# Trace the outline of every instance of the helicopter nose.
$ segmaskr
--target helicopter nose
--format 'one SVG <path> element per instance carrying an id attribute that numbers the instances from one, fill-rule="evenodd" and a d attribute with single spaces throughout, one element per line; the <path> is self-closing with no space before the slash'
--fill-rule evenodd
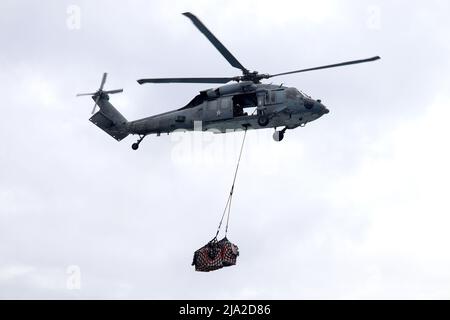
<path id="1" fill-rule="evenodd" d="M 321 102 L 321 100 L 317 100 L 317 102 L 319 106 L 319 108 L 322 114 L 327 114 L 329 113 L 329 109 L 326 108 Z"/>

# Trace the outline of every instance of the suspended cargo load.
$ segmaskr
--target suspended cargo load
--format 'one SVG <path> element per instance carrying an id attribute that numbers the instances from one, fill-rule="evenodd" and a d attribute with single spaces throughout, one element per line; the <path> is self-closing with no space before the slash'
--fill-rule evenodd
<path id="1" fill-rule="evenodd" d="M 237 257 L 239 254 L 238 247 L 227 239 L 227 235 L 231 208 L 231 204 L 237 175 L 247 132 L 247 128 L 245 130 L 234 175 L 233 181 L 229 195 L 220 221 L 214 238 L 201 248 L 195 251 L 192 264 L 195 266 L 195 270 L 198 271 L 207 272 L 234 265 L 236 264 Z M 224 238 L 218 242 L 217 238 L 222 226 L 226 213 L 227 215 Z"/>
<path id="2" fill-rule="evenodd" d="M 209 242 L 204 246 L 196 251 L 194 254 L 192 265 L 194 265 L 196 271 L 205 272 L 213 271 L 221 268 L 231 266 L 236 264 L 237 257 L 239 254 L 238 247 L 232 243 L 231 243 L 226 237 L 219 241 L 215 238 Z"/>

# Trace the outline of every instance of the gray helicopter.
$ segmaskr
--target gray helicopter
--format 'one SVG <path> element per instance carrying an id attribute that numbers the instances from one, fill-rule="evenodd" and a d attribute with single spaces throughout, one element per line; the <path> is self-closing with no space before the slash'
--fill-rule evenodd
<path id="1" fill-rule="evenodd" d="M 242 65 L 204 25 L 198 18 L 191 13 L 187 12 L 182 14 L 189 18 L 198 29 L 214 46 L 232 66 L 241 70 L 243 75 L 234 77 L 174 78 L 153 78 L 137 80 L 139 84 L 150 83 L 216 83 L 225 84 L 232 81 L 237 82 L 201 91 L 185 106 L 175 110 L 133 121 L 128 121 L 109 101 L 109 94 L 121 93 L 124 89 L 110 90 L 103 91 L 107 76 L 107 72 L 103 74 L 100 87 L 95 93 L 78 94 L 77 96 L 91 95 L 95 102 L 90 121 L 96 125 L 118 141 L 122 140 L 130 134 L 139 135 L 139 139 L 131 145 L 133 150 L 137 150 L 143 139 L 150 134 L 170 133 L 176 130 L 191 131 L 195 130 L 210 131 L 217 133 L 224 133 L 239 130 L 271 128 L 275 129 L 273 136 L 275 141 L 282 141 L 286 130 L 304 126 L 309 122 L 316 120 L 330 111 L 319 100 L 315 100 L 293 87 L 286 87 L 282 85 L 264 84 L 260 80 L 284 75 L 369 62 L 380 59 L 379 55 L 371 58 L 275 74 L 261 74 L 256 71 L 250 71 Z M 97 105 L 101 110 L 95 113 Z"/>

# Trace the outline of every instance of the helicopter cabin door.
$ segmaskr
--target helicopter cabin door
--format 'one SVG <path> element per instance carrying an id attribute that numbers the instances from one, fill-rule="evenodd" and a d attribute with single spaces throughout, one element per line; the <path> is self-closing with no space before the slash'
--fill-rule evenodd
<path id="1" fill-rule="evenodd" d="M 221 97 L 216 99 L 208 101 L 207 104 L 206 110 L 204 110 L 204 114 L 205 120 L 209 121 L 220 120 L 228 119 L 233 117 L 232 104 L 232 97 Z"/>

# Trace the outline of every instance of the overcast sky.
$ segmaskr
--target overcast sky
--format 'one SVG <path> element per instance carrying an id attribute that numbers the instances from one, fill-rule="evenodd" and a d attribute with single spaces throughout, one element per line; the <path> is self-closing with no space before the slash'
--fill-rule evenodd
<path id="1" fill-rule="evenodd" d="M 0 298 L 145 298 L 156 299 L 339 298 L 450 298 L 450 225 L 449 184 L 450 50 L 449 1 L 127 1 L 11 1 L 0 1 L 0 84 L 2 100 L 0 126 Z M 303 128 L 288 130 L 282 143 L 273 142 L 271 129 L 249 132 L 234 196 L 229 238 L 241 248 L 237 266 L 210 273 L 196 273 L 191 265 L 193 252 L 213 237 L 228 194 L 242 132 L 216 136 L 210 133 L 189 133 L 146 137 L 137 153 L 129 148 L 136 138 L 131 136 L 119 143 L 88 121 L 93 104 L 89 97 L 75 98 L 75 93 L 97 91 L 103 71 L 109 73 L 107 89 L 124 88 L 124 93 L 111 96 L 111 101 L 129 121 L 181 107 L 208 84 L 138 85 L 135 80 L 144 77 L 199 76 L 234 76 L 238 74 L 181 12 L 195 13 L 248 69 L 274 73 L 380 55 L 382 60 L 372 63 L 274 78 L 274 82 L 299 88 L 325 104 L 331 112 Z"/>

